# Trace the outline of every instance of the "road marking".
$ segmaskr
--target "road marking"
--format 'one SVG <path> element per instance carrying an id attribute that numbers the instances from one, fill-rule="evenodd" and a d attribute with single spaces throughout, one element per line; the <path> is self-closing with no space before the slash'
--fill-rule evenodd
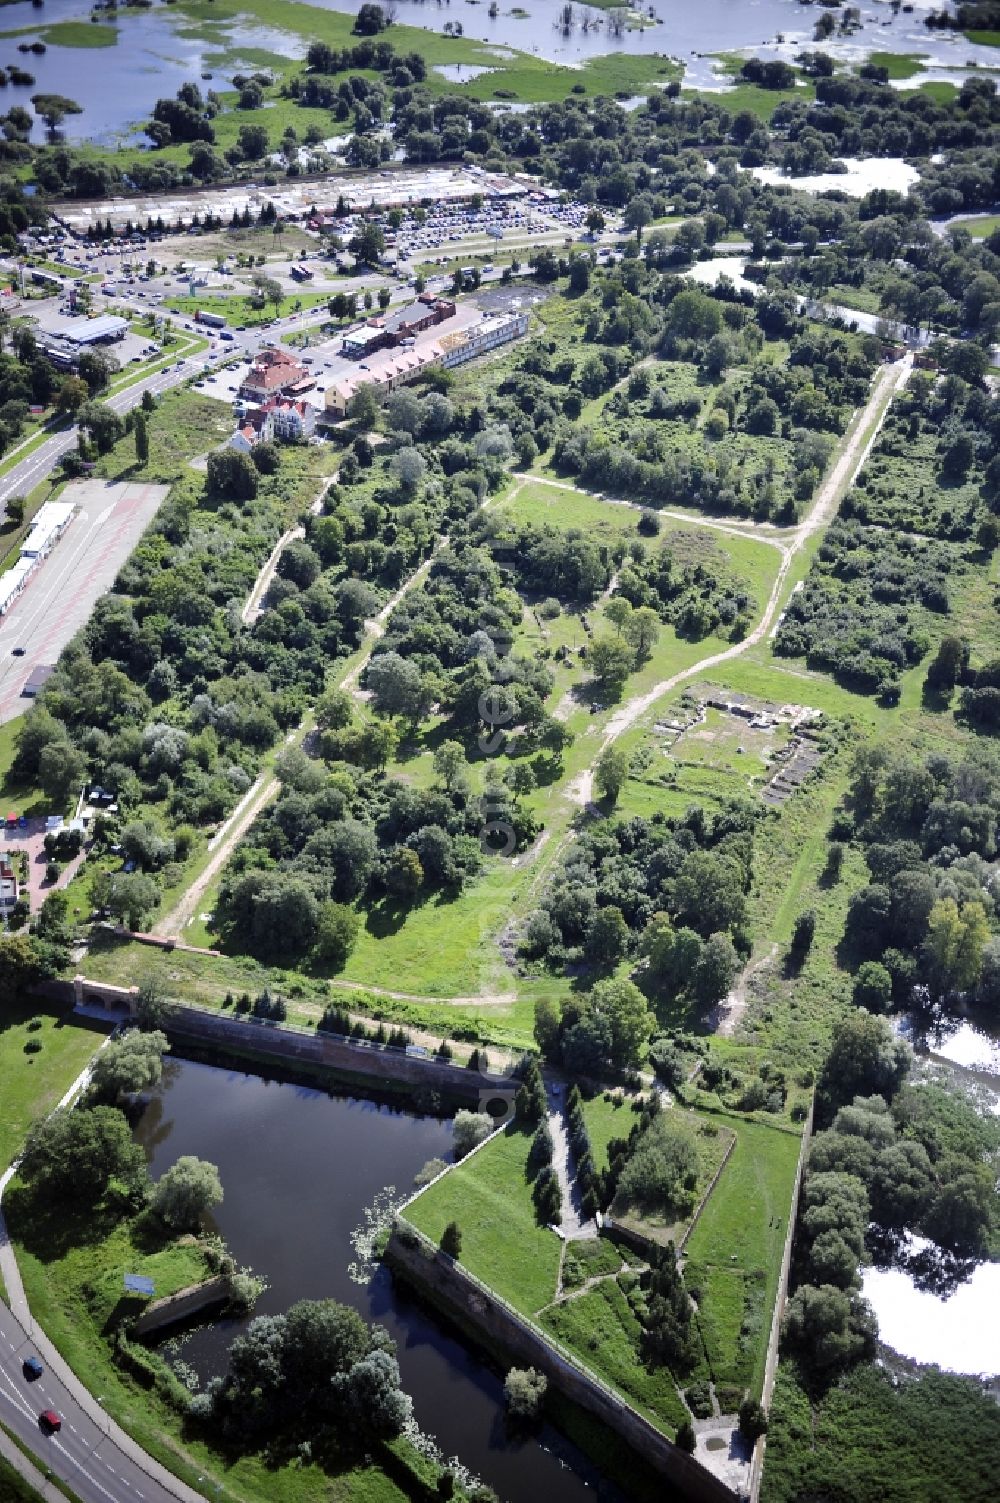
<path id="1" fill-rule="evenodd" d="M 104 1487 L 86 1468 L 82 1463 L 57 1440 L 53 1440 L 53 1447 L 61 1452 L 101 1494 L 115 1503 L 115 1496 Z"/>

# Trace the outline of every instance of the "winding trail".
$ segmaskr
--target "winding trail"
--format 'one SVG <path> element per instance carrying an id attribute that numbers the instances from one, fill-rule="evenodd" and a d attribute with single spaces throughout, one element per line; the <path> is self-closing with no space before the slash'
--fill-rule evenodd
<path id="1" fill-rule="evenodd" d="M 622 705 L 606 724 L 592 763 L 565 788 L 568 799 L 587 808 L 592 802 L 594 768 L 605 751 L 658 701 L 679 685 L 737 657 L 766 638 L 776 618 L 791 565 L 810 539 L 833 518 L 842 496 L 864 462 L 896 392 L 904 385 L 914 367 L 910 353 L 899 364 L 883 367 L 875 378 L 871 392 L 836 460 L 822 482 L 806 517 L 781 537 L 768 535 L 755 526 L 694 518 L 685 513 L 667 511 L 660 513 L 691 525 L 757 539 L 781 550 L 781 562 L 765 608 L 756 626 L 742 641 L 698 660 Z M 152 931 L 161 936 L 179 936 L 196 911 L 204 894 L 223 869 L 232 852 L 259 812 L 277 796 L 281 783 L 271 771 L 262 774 L 209 842 L 210 859 L 173 909 L 159 919 Z M 339 681 L 340 688 L 353 689 L 393 610 L 402 598 L 425 579 L 436 555 L 449 541 L 442 535 L 428 556 L 365 627 L 365 635 L 358 655 Z M 362 991 L 400 1000 L 457 1005 L 510 1003 L 511 995 L 443 998 L 391 991 L 367 984 L 333 981 L 337 989 Z M 533 876 L 536 884 L 556 861 L 573 833 L 569 830 L 558 840 L 548 843 L 546 858 Z M 290 745 L 303 737 L 312 718 L 308 713 L 287 739 Z M 539 478 L 520 471 L 514 477 L 519 483 L 537 482 Z M 611 503 L 641 510 L 634 502 L 619 501 Z M 569 491 L 575 487 L 545 481 Z"/>
<path id="2" fill-rule="evenodd" d="M 837 459 L 824 478 L 809 511 L 784 543 L 763 537 L 781 549 L 782 560 L 765 608 L 754 629 L 736 644 L 701 659 L 625 703 L 607 722 L 593 763 L 567 789 L 569 796 L 584 807 L 591 803 L 595 766 L 605 751 L 643 716 L 656 702 L 684 682 L 702 675 L 705 671 L 735 659 L 765 639 L 777 615 L 791 564 L 811 538 L 831 521 L 843 495 L 864 462 L 885 417 L 893 396 L 905 383 L 914 366 L 910 353 L 898 364 L 882 368 L 874 380 L 871 393 Z M 758 535 L 728 524 L 704 524 L 742 536 Z"/>
<path id="3" fill-rule="evenodd" d="M 220 874 L 238 842 L 251 826 L 261 811 L 277 797 L 281 786 L 279 778 L 270 770 L 260 774 L 236 807 L 208 842 L 210 858 L 171 911 L 159 917 L 151 932 L 162 937 L 180 937 L 184 928 L 193 918 L 204 894 Z M 350 667 L 337 682 L 337 687 L 349 689 L 356 683 L 384 630 L 385 623 L 402 598 L 425 578 L 435 557 L 448 540 L 442 536 L 436 542 L 429 557 L 410 575 L 372 619 L 366 622 L 363 639 Z M 285 746 L 299 744 L 311 725 L 312 711 L 307 711 L 296 729 L 286 736 Z"/>

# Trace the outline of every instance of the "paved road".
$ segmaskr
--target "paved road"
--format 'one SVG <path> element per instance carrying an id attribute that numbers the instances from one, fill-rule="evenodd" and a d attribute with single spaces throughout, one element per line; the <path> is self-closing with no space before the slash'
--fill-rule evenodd
<path id="1" fill-rule="evenodd" d="M 176 1503 L 176 1494 L 161 1485 L 116 1444 L 110 1420 L 97 1425 L 39 1350 L 44 1341 L 34 1339 L 6 1307 L 0 1303 L 0 1420 L 30 1448 L 41 1464 L 60 1476 L 84 1503 L 137 1503 Z M 39 1424 L 39 1413 L 51 1407 L 63 1418 L 62 1430 L 56 1435 L 46 1435 Z M 21 1363 L 30 1353 L 42 1356 L 46 1371 L 36 1382 L 26 1380 Z"/>

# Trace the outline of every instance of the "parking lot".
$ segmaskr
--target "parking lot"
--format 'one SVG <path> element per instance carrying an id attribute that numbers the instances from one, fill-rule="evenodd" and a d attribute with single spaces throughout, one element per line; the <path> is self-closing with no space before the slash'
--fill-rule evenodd
<path id="1" fill-rule="evenodd" d="M 24 711 L 23 686 L 34 668 L 55 663 L 62 649 L 88 618 L 98 597 L 107 591 L 167 493 L 167 485 L 119 484 L 93 480 L 70 483 L 61 496 L 79 508 L 49 556 L 38 565 L 22 592 L 0 619 L 0 722 L 6 722 Z"/>

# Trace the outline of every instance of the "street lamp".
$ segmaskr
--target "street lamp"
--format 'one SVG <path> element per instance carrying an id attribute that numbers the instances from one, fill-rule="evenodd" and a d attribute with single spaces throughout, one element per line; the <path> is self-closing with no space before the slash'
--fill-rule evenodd
<path id="1" fill-rule="evenodd" d="M 99 1394 L 95 1400 L 101 1408 L 104 1416 L 104 1432 L 106 1436 L 110 1436 L 109 1420 L 105 1408 L 105 1396 Z"/>

